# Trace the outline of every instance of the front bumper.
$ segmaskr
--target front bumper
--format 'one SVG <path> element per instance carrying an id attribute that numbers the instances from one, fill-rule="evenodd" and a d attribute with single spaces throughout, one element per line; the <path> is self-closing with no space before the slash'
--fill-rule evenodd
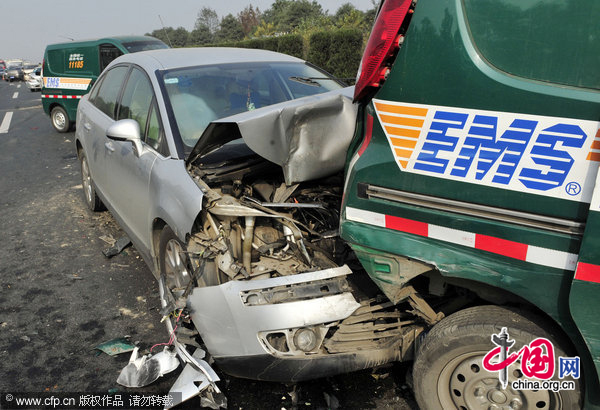
<path id="1" fill-rule="evenodd" d="M 208 350 L 222 370 L 234 376 L 270 381 L 293 382 L 338 374 L 371 367 L 402 358 L 407 345 L 404 335 L 415 336 L 414 332 L 400 332 L 400 317 L 383 332 L 371 337 L 364 330 L 366 321 L 367 328 L 377 321 L 377 311 L 387 307 L 393 307 L 391 303 L 384 306 L 371 301 L 358 303 L 345 279 L 352 271 L 346 266 L 325 270 L 262 280 L 246 281 L 231 281 L 221 285 L 194 289 L 188 299 L 187 306 L 195 326 Z M 314 336 L 314 345 L 300 347 L 296 335 L 306 332 Z M 390 318 L 390 312 L 386 312 L 384 318 Z"/>

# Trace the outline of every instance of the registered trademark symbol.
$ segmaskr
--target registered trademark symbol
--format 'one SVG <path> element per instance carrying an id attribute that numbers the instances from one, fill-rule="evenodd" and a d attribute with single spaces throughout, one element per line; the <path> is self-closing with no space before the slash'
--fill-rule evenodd
<path id="1" fill-rule="evenodd" d="M 567 194 L 571 196 L 573 196 L 578 195 L 581 191 L 581 187 L 579 183 L 575 182 L 571 182 L 567 184 L 565 188 Z"/>

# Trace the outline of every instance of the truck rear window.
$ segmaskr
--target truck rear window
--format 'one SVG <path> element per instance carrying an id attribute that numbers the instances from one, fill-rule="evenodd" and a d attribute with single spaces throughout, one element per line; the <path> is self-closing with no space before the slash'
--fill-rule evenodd
<path id="1" fill-rule="evenodd" d="M 155 41 L 150 40 L 146 41 L 142 41 L 124 42 L 123 45 L 128 51 L 130 53 L 149 50 L 162 49 L 168 48 L 167 45 L 160 41 Z"/>

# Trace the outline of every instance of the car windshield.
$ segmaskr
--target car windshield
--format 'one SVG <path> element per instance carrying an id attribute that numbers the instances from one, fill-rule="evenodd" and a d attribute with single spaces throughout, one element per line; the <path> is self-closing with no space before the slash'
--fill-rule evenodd
<path id="1" fill-rule="evenodd" d="M 239 113 L 294 99 L 342 88 L 344 85 L 337 80 L 313 67 L 303 63 L 246 63 L 238 64 L 203 66 L 169 70 L 163 73 L 163 80 L 168 100 L 169 100 L 182 141 L 189 148 L 194 146 L 210 122 Z"/>
<path id="2" fill-rule="evenodd" d="M 153 40 L 148 40 L 146 41 L 141 41 L 123 42 L 123 46 L 131 53 L 149 50 L 164 49 L 169 47 L 161 41 Z"/>

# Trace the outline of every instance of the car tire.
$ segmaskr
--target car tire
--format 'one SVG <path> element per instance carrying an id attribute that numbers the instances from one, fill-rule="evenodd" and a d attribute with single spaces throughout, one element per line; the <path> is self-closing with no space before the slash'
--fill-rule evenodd
<path id="1" fill-rule="evenodd" d="M 101 211 L 105 209 L 105 208 L 101 200 L 98 196 L 96 192 L 93 180 L 90 173 L 89 166 L 86 155 L 80 150 L 80 159 L 82 182 L 83 192 L 85 201 L 89 209 L 94 212 Z"/>
<path id="2" fill-rule="evenodd" d="M 186 286 L 193 277 L 192 267 L 190 262 L 187 258 L 187 245 L 181 241 L 169 226 L 165 226 L 160 235 L 158 249 L 158 259 L 159 276 L 165 276 L 165 282 L 168 289 L 172 292 Z M 227 276 L 217 269 L 214 260 L 210 260 L 204 265 L 203 272 L 201 276 L 194 285 L 199 287 L 214 286 L 224 283 L 228 280 Z M 180 254 L 178 259 L 177 253 Z"/>
<path id="3" fill-rule="evenodd" d="M 55 106 L 51 111 L 50 115 L 52 124 L 54 128 L 57 132 L 62 133 L 68 132 L 71 127 L 71 122 L 65 109 L 60 106 Z"/>
<path id="4" fill-rule="evenodd" d="M 483 368 L 482 359 L 491 350 L 496 347 L 491 340 L 491 335 L 500 333 L 502 327 L 506 327 L 511 340 L 515 342 L 510 352 L 517 352 L 523 345 L 528 345 L 537 337 L 543 337 L 553 342 L 555 359 L 561 356 L 566 357 L 566 353 L 552 336 L 543 328 L 536 323 L 544 323 L 540 320 L 532 321 L 511 309 L 495 306 L 478 306 L 454 313 L 436 324 L 424 338 L 416 356 L 413 368 L 413 377 L 415 396 L 421 409 L 509 408 L 576 409 L 580 409 L 581 397 L 579 380 L 575 380 L 575 390 L 564 390 L 557 392 L 546 390 L 512 390 L 511 381 L 524 377 L 517 360 L 508 370 L 508 387 L 503 389 L 497 372 L 489 372 Z M 557 368 L 552 380 L 559 380 Z M 572 380 L 569 376 L 566 380 Z"/>
<path id="5" fill-rule="evenodd" d="M 187 254 L 187 249 L 185 244 L 180 240 L 169 226 L 165 226 L 161 233 L 159 241 L 159 274 L 164 277 L 167 288 L 173 293 L 182 292 L 192 278 L 192 273 L 191 268 Z"/>

